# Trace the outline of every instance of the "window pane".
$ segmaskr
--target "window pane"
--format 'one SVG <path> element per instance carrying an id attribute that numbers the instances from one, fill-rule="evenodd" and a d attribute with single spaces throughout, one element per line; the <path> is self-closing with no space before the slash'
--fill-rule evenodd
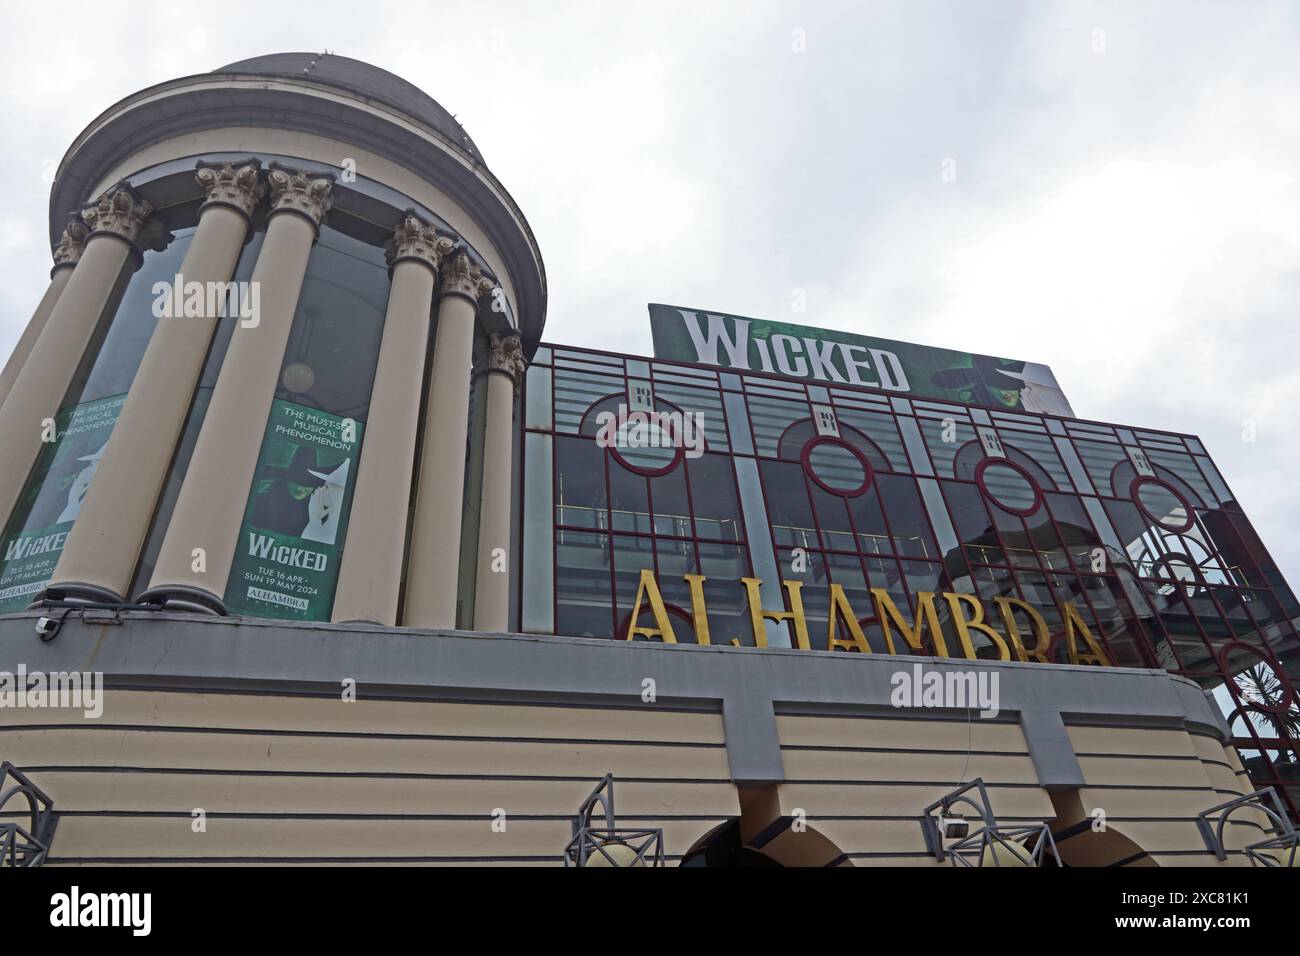
<path id="1" fill-rule="evenodd" d="M 586 637 L 610 637 L 613 627 L 611 599 L 609 540 L 607 535 L 568 531 L 556 531 L 556 597 L 557 603 L 556 632 L 563 635 Z"/>
<path id="2" fill-rule="evenodd" d="M 691 515 L 687 492 L 686 469 L 678 467 L 664 476 L 649 478 L 654 515 L 654 534 L 678 537 L 692 537 Z"/>
<path id="3" fill-rule="evenodd" d="M 814 527 L 803 471 L 797 463 L 768 460 L 761 460 L 760 465 L 769 516 L 776 526 L 810 532 Z"/>
<path id="4" fill-rule="evenodd" d="M 695 519 L 696 534 L 701 538 L 734 541 L 743 541 L 740 507 L 737 500 L 732 462 L 729 456 L 709 453 L 694 459 L 687 459 L 686 464 Z"/>
<path id="5" fill-rule="evenodd" d="M 325 225 L 310 258 L 298 302 L 276 394 L 278 398 L 361 421 L 367 417 L 390 285 L 383 249 L 362 242 Z"/>
<path id="6" fill-rule="evenodd" d="M 556 436 L 557 471 L 556 484 L 556 524 L 603 529 L 607 525 L 604 453 L 593 441 L 574 437 Z"/>
<path id="7" fill-rule="evenodd" d="M 614 530 L 647 533 L 651 531 L 646 477 L 626 469 L 612 454 L 608 459 L 608 472 L 610 491 L 611 520 Z"/>
<path id="8" fill-rule="evenodd" d="M 895 553 L 904 556 L 935 558 L 939 556 L 915 481 L 909 477 L 893 475 L 880 475 L 877 480 L 892 535 Z"/>
<path id="9" fill-rule="evenodd" d="M 963 544 L 968 559 L 972 565 L 1002 563 L 1006 561 L 980 493 L 974 485 L 959 482 L 943 481 L 941 485 L 954 527 Z"/>

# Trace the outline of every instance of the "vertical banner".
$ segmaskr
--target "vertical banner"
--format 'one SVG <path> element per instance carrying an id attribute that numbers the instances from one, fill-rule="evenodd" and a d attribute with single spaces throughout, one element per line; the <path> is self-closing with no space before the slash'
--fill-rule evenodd
<path id="1" fill-rule="evenodd" d="M 24 610 L 50 580 L 126 397 L 120 395 L 63 408 L 55 417 L 54 441 L 43 444 L 33 472 L 14 510 L 13 521 L 0 542 L 3 548 L 0 566 L 0 614 Z"/>
<path id="2" fill-rule="evenodd" d="M 267 618 L 326 621 L 330 616 L 355 479 L 363 423 L 278 399 L 273 404 L 259 458 L 224 599 L 229 609 Z"/>

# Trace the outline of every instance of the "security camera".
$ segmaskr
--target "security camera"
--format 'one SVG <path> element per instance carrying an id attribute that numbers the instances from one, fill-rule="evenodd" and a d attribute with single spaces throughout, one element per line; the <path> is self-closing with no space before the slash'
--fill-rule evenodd
<path id="1" fill-rule="evenodd" d="M 969 833 L 969 821 L 959 815 L 941 817 L 940 822 L 944 835 L 946 839 L 958 839 L 965 838 Z"/>
<path id="2" fill-rule="evenodd" d="M 42 641 L 49 641 L 56 635 L 62 622 L 52 617 L 42 616 L 37 621 L 35 627 L 36 634 L 40 637 Z"/>

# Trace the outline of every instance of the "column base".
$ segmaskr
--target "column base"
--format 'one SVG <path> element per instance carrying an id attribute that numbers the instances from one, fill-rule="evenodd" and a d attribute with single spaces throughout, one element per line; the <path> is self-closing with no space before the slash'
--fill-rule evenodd
<path id="1" fill-rule="evenodd" d="M 230 616 L 229 610 L 222 599 L 205 590 L 186 585 L 161 585 L 148 588 L 135 599 L 140 603 L 159 604 L 165 609 L 204 613 L 216 616 Z"/>
<path id="2" fill-rule="evenodd" d="M 59 582 L 48 585 L 39 593 L 32 606 L 38 606 L 42 601 L 51 600 L 84 603 L 123 604 L 128 603 L 125 597 L 103 586 L 82 582 Z"/>

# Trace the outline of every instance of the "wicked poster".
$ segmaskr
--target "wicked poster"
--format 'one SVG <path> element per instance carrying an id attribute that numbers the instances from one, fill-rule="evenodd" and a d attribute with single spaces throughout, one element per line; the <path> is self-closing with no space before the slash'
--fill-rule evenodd
<path id="1" fill-rule="evenodd" d="M 54 418 L 53 440 L 43 444 L 34 468 L 0 544 L 0 613 L 8 613 L 25 609 L 50 580 L 126 398 L 120 395 L 65 407 Z"/>
<path id="2" fill-rule="evenodd" d="M 301 620 L 329 620 L 355 479 L 363 423 L 278 399 L 273 404 L 246 509 L 225 597 L 228 608 L 262 617 Z"/>

